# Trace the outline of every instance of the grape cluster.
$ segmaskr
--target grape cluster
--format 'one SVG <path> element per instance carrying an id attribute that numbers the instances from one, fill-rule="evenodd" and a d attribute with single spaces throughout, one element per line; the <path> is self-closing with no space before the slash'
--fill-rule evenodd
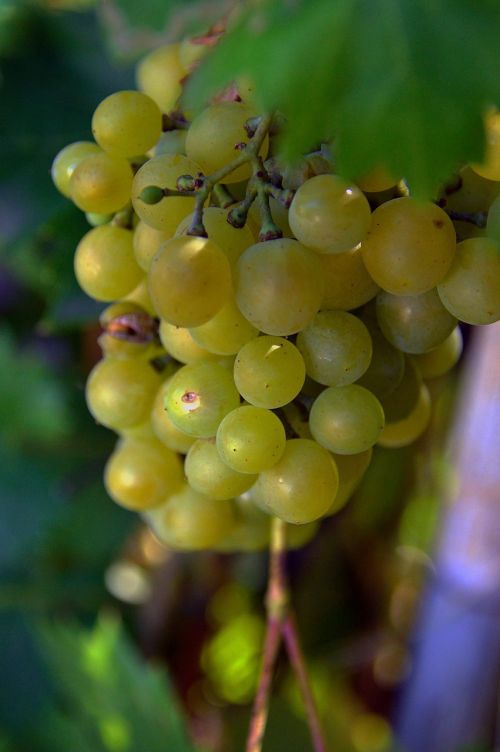
<path id="1" fill-rule="evenodd" d="M 402 447 L 419 438 L 430 420 L 431 402 L 425 380 L 442 375 L 459 360 L 462 343 L 458 321 L 483 325 L 500 319 L 500 247 L 496 239 L 500 222 L 500 114 L 489 117 L 490 143 L 486 164 L 462 167 L 433 202 L 416 202 L 404 182 L 378 169 L 354 182 L 339 176 L 323 154 L 306 157 L 299 168 L 289 169 L 273 156 L 269 123 L 254 104 L 251 86 L 239 81 L 239 96 L 207 106 L 190 124 L 176 109 L 182 79 L 201 49 L 186 43 L 156 49 L 137 66 L 138 91 L 117 91 L 98 105 L 91 122 L 95 141 L 70 144 L 56 156 L 51 173 L 58 189 L 84 211 L 92 228 L 81 240 L 75 254 L 75 273 L 82 288 L 91 298 L 111 304 L 101 313 L 103 358 L 90 373 L 86 391 L 88 406 L 96 421 L 120 434 L 105 471 L 106 490 L 119 505 L 142 513 L 161 540 L 180 549 L 252 550 L 267 545 L 271 514 L 289 522 L 288 545 L 300 545 L 313 534 L 320 519 L 342 508 L 370 463 L 373 446 Z M 486 232 L 474 221 L 489 211 Z"/>

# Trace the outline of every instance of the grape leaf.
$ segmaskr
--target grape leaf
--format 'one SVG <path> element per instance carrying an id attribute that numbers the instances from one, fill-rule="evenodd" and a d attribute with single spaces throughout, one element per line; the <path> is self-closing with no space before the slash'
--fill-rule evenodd
<path id="1" fill-rule="evenodd" d="M 289 118 L 281 149 L 288 158 L 316 147 L 322 140 L 335 138 L 334 151 L 340 173 L 353 179 L 382 163 L 395 175 L 405 176 L 415 196 L 432 197 L 438 185 L 463 162 L 480 159 L 484 148 L 482 117 L 487 106 L 500 105 L 500 15 L 497 4 L 484 0 L 472 4 L 466 0 L 335 0 L 265 0 L 246 11 L 190 79 L 186 97 L 187 108 L 199 107 L 217 90 L 242 75 L 252 81 L 263 109 L 279 109 Z"/>

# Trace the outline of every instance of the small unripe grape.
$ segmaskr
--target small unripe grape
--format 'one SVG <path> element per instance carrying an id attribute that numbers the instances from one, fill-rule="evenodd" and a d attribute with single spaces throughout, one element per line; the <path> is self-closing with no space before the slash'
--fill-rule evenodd
<path id="1" fill-rule="evenodd" d="M 113 213 L 123 208 L 130 199 L 133 175 L 130 165 L 124 158 L 113 156 L 103 152 L 86 157 L 76 166 L 69 181 L 69 190 L 71 198 L 78 208 L 86 212 Z"/>
<path id="2" fill-rule="evenodd" d="M 80 141 L 68 145 L 61 150 L 56 156 L 52 164 L 51 171 L 51 177 L 56 187 L 64 196 L 69 197 L 70 193 L 69 183 L 75 168 L 82 160 L 91 155 L 103 152 L 98 145 L 92 142 Z"/>
<path id="3" fill-rule="evenodd" d="M 143 276 L 143 272 L 137 265 L 133 251 L 133 239 L 131 231 L 111 224 L 107 224 L 90 230 L 81 240 L 77 248 L 75 256 L 75 274 L 79 284 L 86 294 L 97 300 L 104 301 L 111 301 L 125 296 L 132 292 Z"/>
<path id="4" fill-rule="evenodd" d="M 162 128 L 162 115 L 156 103 L 147 95 L 137 91 L 120 91 L 112 94 L 104 99 L 95 110 L 92 120 L 92 132 L 97 143 L 107 152 L 124 157 L 132 157 L 143 154 L 156 144 L 160 136 Z"/>

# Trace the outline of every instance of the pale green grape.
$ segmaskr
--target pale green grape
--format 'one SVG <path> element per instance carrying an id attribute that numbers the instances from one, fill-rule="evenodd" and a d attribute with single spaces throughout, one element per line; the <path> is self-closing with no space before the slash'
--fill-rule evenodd
<path id="1" fill-rule="evenodd" d="M 371 305 L 363 309 L 359 315 L 371 335 L 373 351 L 369 367 L 357 383 L 373 392 L 378 399 L 385 399 L 402 381 L 405 368 L 405 362 L 403 353 L 388 342 L 381 330 L 376 317 L 375 307 Z"/>
<path id="2" fill-rule="evenodd" d="M 252 497 L 259 506 L 269 513 L 275 515 L 288 522 L 298 524 L 309 523 L 323 516 L 333 504 L 338 487 L 338 472 L 334 461 L 329 452 L 311 439 L 293 439 L 286 442 L 285 450 L 280 460 L 272 468 L 261 473 L 251 491 Z"/>
<path id="3" fill-rule="evenodd" d="M 377 398 L 365 388 L 355 384 L 341 387 L 330 387 L 326 389 L 317 397 L 312 406 L 310 414 L 310 425 L 311 433 L 318 443 L 335 453 L 342 454 L 357 454 L 366 450 L 375 444 L 383 428 L 385 421 L 383 408 Z"/>
<path id="4" fill-rule="evenodd" d="M 162 130 L 162 116 L 157 104 L 146 94 L 136 91 L 118 91 L 103 99 L 94 112 L 92 119 L 92 132 L 96 141 L 106 152 L 123 157 L 132 157 L 143 154 L 155 145 L 159 138 Z"/>
<path id="5" fill-rule="evenodd" d="M 66 197 L 70 196 L 69 182 L 75 168 L 82 160 L 91 155 L 102 153 L 102 151 L 98 145 L 92 142 L 80 141 L 68 145 L 58 152 L 51 166 L 51 177 L 57 189 Z"/>
<path id="6" fill-rule="evenodd" d="M 220 541 L 229 534 L 236 522 L 234 507 L 231 501 L 219 500 L 214 500 L 197 492 L 186 483 L 175 493 L 169 496 L 164 504 L 147 512 L 145 518 L 151 526 L 156 536 L 167 545 L 180 550 L 198 550 L 216 547 Z"/>
<path id="7" fill-rule="evenodd" d="M 167 447 L 172 450 L 183 454 L 187 453 L 195 441 L 194 437 L 187 434 L 177 428 L 172 421 L 168 412 L 165 406 L 165 397 L 170 379 L 166 379 L 159 388 L 154 401 L 151 413 L 151 425 L 155 436 Z"/>
<path id="8" fill-rule="evenodd" d="M 133 245 L 135 257 L 138 264 L 145 272 L 148 272 L 152 259 L 159 250 L 160 246 L 167 240 L 171 238 L 171 234 L 154 228 L 140 220 L 134 230 L 133 237 Z"/>
<path id="9" fill-rule="evenodd" d="M 110 301 L 126 296 L 137 286 L 143 276 L 143 272 L 136 262 L 133 250 L 132 231 L 110 224 L 94 228 L 84 235 L 77 248 L 74 261 L 75 274 L 79 284 L 86 294 L 97 300 L 104 301 Z"/>
<path id="10" fill-rule="evenodd" d="M 200 166 L 184 155 L 176 154 L 164 154 L 164 155 L 152 158 L 139 169 L 134 178 L 131 191 L 132 201 L 135 210 L 139 218 L 155 229 L 160 230 L 172 237 L 180 221 L 194 209 L 195 198 L 187 196 L 171 196 L 165 197 L 155 204 L 146 204 L 140 197 L 143 190 L 150 186 L 175 190 L 178 178 L 183 175 L 190 175 L 194 176 L 201 170 Z"/>
<path id="11" fill-rule="evenodd" d="M 257 479 L 257 475 L 239 472 L 230 467 L 221 457 L 213 439 L 204 440 L 199 438 L 191 447 L 186 457 L 184 469 L 188 481 L 192 488 L 214 499 L 230 499 L 243 493 L 249 489 Z"/>
<path id="12" fill-rule="evenodd" d="M 431 402 L 429 392 L 426 386 L 422 384 L 417 402 L 408 416 L 399 421 L 386 424 L 379 437 L 378 444 L 385 447 L 394 448 L 406 446 L 412 443 L 423 434 L 430 421 L 431 415 Z"/>
<path id="13" fill-rule="evenodd" d="M 440 345 L 426 353 L 414 356 L 413 360 L 423 378 L 428 379 L 439 377 L 451 370 L 458 361 L 462 352 L 463 346 L 463 338 L 460 328 L 457 326 L 445 340 Z"/>
<path id="14" fill-rule="evenodd" d="M 154 149 L 154 156 L 161 156 L 165 154 L 186 154 L 185 147 L 187 132 L 185 129 L 174 129 L 176 130 L 167 131 L 161 134 L 160 138 Z"/>
<path id="15" fill-rule="evenodd" d="M 181 487 L 183 480 L 182 464 L 177 455 L 154 438 L 145 439 L 128 438 L 120 441 L 106 464 L 104 480 L 106 490 L 113 500 L 130 510 L 146 510 L 162 504 L 167 496 Z"/>
<path id="16" fill-rule="evenodd" d="M 285 448 L 286 439 L 284 427 L 279 418 L 269 410 L 251 405 L 246 405 L 237 408 L 227 414 L 219 425 L 216 436 L 216 443 L 218 451 L 223 461 L 231 468 L 241 473 L 258 473 L 271 467 L 279 460 Z"/>
<path id="17" fill-rule="evenodd" d="M 380 166 L 376 166 L 362 176 L 357 178 L 355 182 L 358 188 L 364 192 L 373 193 L 377 193 L 385 191 L 394 186 L 401 180 L 391 175 L 385 167 Z"/>
<path id="18" fill-rule="evenodd" d="M 490 180 L 496 181 L 500 181 L 500 113 L 492 111 L 488 114 L 485 119 L 486 151 L 483 162 L 479 163 L 475 163 L 471 165 L 472 169 L 481 176 Z"/>
<path id="19" fill-rule="evenodd" d="M 115 430 L 122 430 L 144 422 L 149 416 L 153 401 L 161 380 L 160 376 L 147 361 L 135 358 L 131 359 L 106 358 L 100 361 L 93 369 L 89 376 L 86 387 L 86 397 L 89 410 L 97 422 Z"/>
<path id="20" fill-rule="evenodd" d="M 243 315 L 257 328 L 267 334 L 286 336 L 297 332 L 309 324 L 319 309 L 323 293 L 323 283 L 319 257 L 294 240 L 284 238 L 252 245 L 239 258 L 236 274 L 236 301 Z"/>
<path id="21" fill-rule="evenodd" d="M 435 288 L 427 292 L 413 296 L 398 296 L 382 291 L 378 294 L 376 301 L 377 318 L 382 331 L 389 342 L 401 351 L 414 354 L 423 353 L 436 347 L 446 339 L 456 325 L 457 321 L 442 304 Z"/>
<path id="22" fill-rule="evenodd" d="M 161 341 L 168 353 L 177 360 L 185 364 L 195 363 L 201 360 L 214 360 L 216 356 L 200 346 L 194 341 L 188 328 L 180 327 L 165 321 L 161 319 L 159 333 Z"/>
<path id="23" fill-rule="evenodd" d="M 173 238 L 162 245 L 160 250 L 151 262 L 148 278 L 148 289 L 154 306 L 160 317 L 177 326 L 192 327 L 203 324 L 213 317 L 229 299 L 231 292 L 231 271 L 226 257 L 217 245 L 207 238 L 186 236 Z"/>
<path id="24" fill-rule="evenodd" d="M 370 275 L 381 288 L 395 295 L 416 295 L 432 289 L 443 279 L 451 265 L 455 251 L 456 239 L 453 223 L 442 209 L 430 202 L 420 202 L 408 196 L 391 200 L 378 207 L 373 214 L 372 224 L 370 230 L 361 247 L 364 263 Z"/>
<path id="25" fill-rule="evenodd" d="M 500 319 L 500 244 L 484 236 L 463 241 L 457 245 L 457 252 L 453 263 L 447 275 L 438 287 L 438 292 L 443 304 L 453 316 L 464 322 L 475 325 L 490 324 Z"/>
<path id="26" fill-rule="evenodd" d="M 324 281 L 324 292 L 321 304 L 321 309 L 330 309 L 350 310 L 360 307 L 376 296 L 380 288 L 369 275 L 364 264 L 361 249 L 357 248 L 350 251 L 338 254 L 325 254 L 321 256 L 322 274 Z"/>
<path id="27" fill-rule="evenodd" d="M 138 88 L 143 91 L 156 102 L 161 111 L 166 113 L 174 109 L 181 92 L 181 81 L 185 76 L 187 72 L 180 58 L 180 43 L 170 43 L 157 48 L 141 59 L 136 69 L 136 77 Z"/>
<path id="28" fill-rule="evenodd" d="M 372 355 L 372 344 L 370 335 L 365 325 L 352 314 L 342 311 L 321 311 L 316 315 L 311 324 L 298 334 L 296 344 L 304 359 L 307 374 L 318 383 L 330 386 L 343 386 L 357 380 L 368 368 Z"/>
<path id="29" fill-rule="evenodd" d="M 328 514 L 333 514 L 340 510 L 348 501 L 360 483 L 371 461 L 373 450 L 370 448 L 360 453 L 347 455 L 339 454 L 333 454 L 339 477 L 339 484 L 338 491 L 332 506 L 328 509 Z"/>
<path id="30" fill-rule="evenodd" d="M 237 144 L 249 142 L 249 138 L 244 128 L 246 121 L 258 115 L 254 108 L 240 102 L 221 102 L 212 105 L 205 109 L 193 120 L 187 134 L 186 145 L 186 150 L 188 157 L 200 164 L 202 171 L 207 175 L 230 163 L 239 153 L 235 148 Z M 251 173 L 250 163 L 245 163 L 223 178 L 225 183 L 237 182 L 247 179 Z M 266 157 L 268 146 L 268 139 L 267 134 L 259 151 L 260 156 Z"/>
<path id="31" fill-rule="evenodd" d="M 208 438 L 216 434 L 219 424 L 226 414 L 238 407 L 240 400 L 230 371 L 220 363 L 208 361 L 202 361 L 181 367 L 172 377 L 167 388 L 165 398 L 165 405 L 172 421 L 180 430 L 197 438 Z"/>
<path id="32" fill-rule="evenodd" d="M 256 406 L 270 409 L 280 407 L 292 401 L 299 393 L 304 383 L 305 373 L 305 364 L 302 356 L 294 344 L 283 338 L 267 335 L 253 339 L 241 348 L 237 355 L 234 366 L 234 378 L 237 389 L 246 401 Z"/>
<path id="33" fill-rule="evenodd" d="M 340 253 L 351 250 L 365 238 L 371 224 L 371 210 L 366 198 L 358 187 L 337 175 L 323 174 L 307 179 L 298 189 L 291 204 L 288 217 L 291 228 L 296 238 L 304 245 L 322 253 Z"/>
<path id="34" fill-rule="evenodd" d="M 72 173 L 69 182 L 69 192 L 71 198 L 78 208 L 86 212 L 94 212 L 102 214 L 113 213 L 123 208 L 130 199 L 131 194 L 133 174 L 129 163 L 124 158 L 113 156 L 103 152 L 85 157 L 77 164 Z"/>
<path id="35" fill-rule="evenodd" d="M 220 310 L 207 322 L 199 326 L 190 328 L 191 335 L 197 344 L 212 353 L 223 355 L 230 355 L 235 354 L 248 342 L 256 338 L 259 332 L 243 315 L 239 310 L 233 298 L 230 298 Z"/>
<path id="36" fill-rule="evenodd" d="M 387 422 L 396 422 L 408 416 L 415 406 L 418 400 L 422 379 L 414 362 L 408 355 L 404 359 L 404 369 L 402 377 L 399 384 L 381 399 L 382 404 Z"/>
<path id="37" fill-rule="evenodd" d="M 121 301 L 112 304 L 105 309 L 100 316 L 99 320 L 102 327 L 105 331 L 100 335 L 98 342 L 104 354 L 108 357 L 128 358 L 133 357 L 143 357 L 154 349 L 152 345 L 154 340 L 139 337 L 136 329 L 129 330 L 127 323 L 124 323 L 123 317 L 131 317 L 138 323 L 141 330 L 153 337 L 154 325 L 153 321 L 147 312 L 140 305 L 127 301 Z"/>

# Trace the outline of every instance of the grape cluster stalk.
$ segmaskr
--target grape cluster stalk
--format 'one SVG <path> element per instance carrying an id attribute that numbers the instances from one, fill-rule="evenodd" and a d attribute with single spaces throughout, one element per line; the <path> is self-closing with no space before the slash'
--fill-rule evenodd
<path id="1" fill-rule="evenodd" d="M 339 511 L 350 499 L 370 463 L 374 446 L 401 447 L 418 440 L 430 423 L 432 408 L 427 382 L 448 372 L 460 357 L 463 342 L 458 322 L 482 326 L 500 319 L 500 144 L 491 138 L 484 164 L 462 166 L 433 201 L 416 202 L 404 180 L 380 167 L 354 180 L 335 171 L 334 140 L 292 166 L 284 164 L 276 151 L 276 131 L 287 126 L 286 115 L 261 113 L 249 81 L 237 81 L 227 96 L 209 104 L 190 121 L 178 110 L 183 78 L 205 47 L 186 42 L 154 49 L 137 67 L 137 90 L 112 93 L 97 106 L 91 124 L 94 140 L 69 144 L 55 158 L 51 172 L 56 187 L 86 214 L 90 227 L 75 251 L 75 275 L 87 296 L 108 304 L 101 316 L 103 358 L 90 373 L 86 389 L 87 406 L 97 422 L 118 433 L 118 443 L 106 465 L 104 483 L 113 501 L 140 514 L 163 544 L 178 550 L 254 551 L 271 546 L 267 641 L 248 750 L 258 752 L 264 731 L 272 669 L 282 637 L 303 691 L 316 751 L 324 749 L 287 594 L 284 561 L 285 549 L 302 546 L 314 535 L 322 519 Z M 499 132 L 500 115 L 490 114 L 485 127 Z"/>

